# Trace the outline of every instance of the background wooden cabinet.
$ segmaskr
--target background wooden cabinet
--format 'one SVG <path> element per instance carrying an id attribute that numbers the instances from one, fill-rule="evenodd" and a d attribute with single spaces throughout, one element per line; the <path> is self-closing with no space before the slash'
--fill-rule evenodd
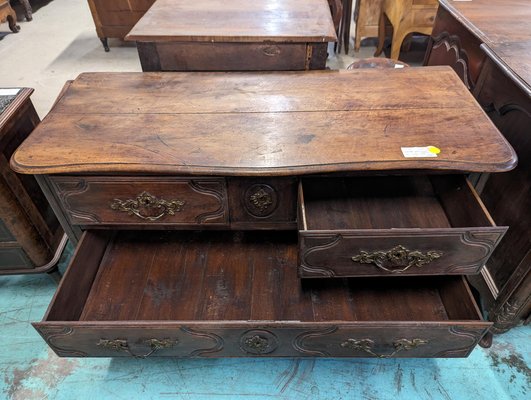
<path id="1" fill-rule="evenodd" d="M 123 39 L 136 23 L 156 0 L 88 0 L 98 36 L 102 42 L 105 51 L 109 51 L 107 38 L 116 38 Z"/>

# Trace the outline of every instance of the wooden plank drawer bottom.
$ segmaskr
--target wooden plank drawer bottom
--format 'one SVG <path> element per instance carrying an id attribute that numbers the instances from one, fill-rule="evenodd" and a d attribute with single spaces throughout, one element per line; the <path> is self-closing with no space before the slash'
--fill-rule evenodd
<path id="1" fill-rule="evenodd" d="M 43 321 L 33 325 L 59 356 L 117 356 L 234 357 L 244 356 L 301 357 L 450 357 L 467 356 L 491 324 L 483 321 L 463 277 L 351 279 L 299 280 L 297 276 L 297 232 L 191 232 L 126 231 L 111 233 L 99 230 L 85 232 L 67 271 Z"/>

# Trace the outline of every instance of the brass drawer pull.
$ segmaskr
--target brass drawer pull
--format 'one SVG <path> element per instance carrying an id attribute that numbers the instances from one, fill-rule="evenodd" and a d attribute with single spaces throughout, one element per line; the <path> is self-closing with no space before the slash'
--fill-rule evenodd
<path id="1" fill-rule="evenodd" d="M 341 347 L 351 349 L 364 351 L 376 357 L 381 358 L 389 358 L 394 356 L 401 351 L 406 351 L 414 349 L 418 347 L 430 343 L 426 340 L 420 339 L 414 339 L 410 340 L 406 339 L 400 339 L 393 342 L 394 351 L 389 354 L 378 354 L 373 351 L 374 341 L 370 339 L 354 339 L 350 338 L 341 343 Z"/>
<path id="2" fill-rule="evenodd" d="M 407 271 L 410 267 L 422 267 L 441 257 L 443 253 L 439 251 L 431 250 L 426 253 L 425 254 L 417 250 L 410 250 L 401 245 L 399 245 L 387 251 L 379 251 L 371 252 L 361 251 L 360 254 L 352 257 L 352 261 L 364 264 L 373 264 L 383 270 L 394 273 L 399 273 Z"/>
<path id="3" fill-rule="evenodd" d="M 150 348 L 149 352 L 143 355 L 134 354 L 131 350 L 129 346 L 128 341 L 124 339 L 116 339 L 112 340 L 106 339 L 100 339 L 97 346 L 112 350 L 125 352 L 136 358 L 145 358 L 151 355 L 157 351 L 163 349 L 170 348 L 174 346 L 178 343 L 177 339 L 161 339 L 146 339 L 142 343 Z"/>
<path id="4" fill-rule="evenodd" d="M 161 198 L 158 198 L 144 191 L 135 198 L 137 199 L 129 199 L 125 200 L 115 199 L 110 205 L 111 209 L 122 212 L 126 212 L 130 215 L 134 215 L 144 220 L 155 221 L 167 215 L 175 215 L 176 212 L 180 212 L 185 204 L 185 201 L 179 200 L 175 200 L 167 201 Z M 147 210 L 154 210 L 160 213 L 157 215 L 142 215 L 142 209 Z"/>

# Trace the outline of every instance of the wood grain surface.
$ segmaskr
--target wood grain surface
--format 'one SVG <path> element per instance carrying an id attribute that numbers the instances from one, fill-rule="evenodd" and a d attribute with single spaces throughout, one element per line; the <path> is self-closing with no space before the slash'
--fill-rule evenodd
<path id="1" fill-rule="evenodd" d="M 257 73 L 186 74 L 182 73 L 98 73 L 82 74 L 36 130 L 14 155 L 11 165 L 17 172 L 37 174 L 81 172 L 133 173 L 275 176 L 349 171 L 414 170 L 438 170 L 496 172 L 510 170 L 516 165 L 515 153 L 477 104 L 464 85 L 449 67 L 380 71 L 375 70 Z M 441 148 L 438 157 L 405 158 L 400 147 L 431 146 Z"/>
<path id="2" fill-rule="evenodd" d="M 251 1 L 243 0 L 226 0 L 222 2 L 214 0 L 199 0 L 191 2 L 186 0 L 157 0 L 128 34 L 125 40 L 140 41 L 204 41 L 227 42 L 295 41 L 330 42 L 336 41 L 335 29 L 327 0 L 298 0 L 280 1 L 258 0 Z"/>
<path id="3" fill-rule="evenodd" d="M 531 94 L 531 3 L 527 0 L 482 0 L 466 1 L 440 0 L 440 4 L 460 21 L 477 37 L 488 46 L 513 73 L 514 78 L 525 84 Z"/>

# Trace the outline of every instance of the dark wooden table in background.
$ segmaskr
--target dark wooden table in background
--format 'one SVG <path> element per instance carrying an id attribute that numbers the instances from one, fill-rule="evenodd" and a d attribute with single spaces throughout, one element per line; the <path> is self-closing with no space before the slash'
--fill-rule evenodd
<path id="1" fill-rule="evenodd" d="M 519 157 L 519 167 L 510 173 L 483 177 L 478 181 L 478 189 L 484 202 L 492 211 L 494 219 L 499 223 L 510 225 L 511 228 L 489 262 L 484 272 L 486 282 L 478 282 L 490 313 L 490 319 L 495 322 L 493 332 L 503 332 L 524 320 L 528 322 L 531 314 L 531 90 L 531 3 L 527 0 L 476 0 L 468 2 L 441 0 L 425 62 L 426 65 L 451 65 L 492 120 L 512 145 Z"/>
<path id="2" fill-rule="evenodd" d="M 127 35 L 126 40 L 136 41 L 143 71 L 220 71 L 297 70 L 324 69 L 326 65 L 328 43 L 336 41 L 335 27 L 331 16 L 330 7 L 327 0 L 293 0 L 277 2 L 237 0 L 200 0 L 191 2 L 187 0 L 157 0 Z"/>

